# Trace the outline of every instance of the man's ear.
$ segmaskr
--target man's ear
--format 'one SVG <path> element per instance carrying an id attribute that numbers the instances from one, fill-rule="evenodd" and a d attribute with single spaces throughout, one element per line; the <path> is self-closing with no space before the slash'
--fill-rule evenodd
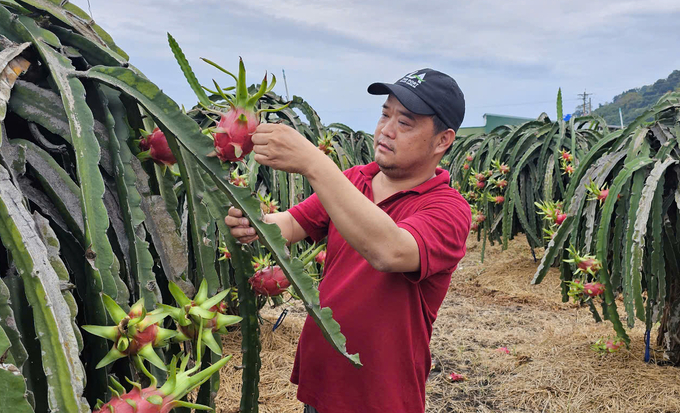
<path id="1" fill-rule="evenodd" d="M 448 129 L 442 132 L 439 137 L 437 141 L 437 147 L 435 151 L 437 153 L 445 153 L 449 146 L 453 143 L 455 139 L 456 133 L 453 129 Z"/>

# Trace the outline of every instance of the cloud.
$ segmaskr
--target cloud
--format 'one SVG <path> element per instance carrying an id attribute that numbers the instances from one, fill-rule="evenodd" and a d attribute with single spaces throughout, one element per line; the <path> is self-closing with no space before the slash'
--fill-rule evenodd
<path id="1" fill-rule="evenodd" d="M 195 100 L 167 45 L 166 31 L 177 39 L 201 82 L 210 84 L 213 77 L 226 84 L 229 80 L 198 59 L 203 55 L 234 70 L 240 55 L 246 63 L 250 82 L 255 82 L 267 71 L 275 73 L 280 81 L 274 91 L 285 95 L 280 69 L 285 69 L 290 93 L 302 96 L 317 110 L 325 123 L 340 121 L 356 129 L 373 130 L 382 100 L 366 93 L 366 86 L 373 81 L 394 81 L 403 74 L 422 67 L 433 67 L 453 75 L 465 93 L 468 107 L 464 126 L 483 124 L 482 113 L 495 112 L 518 116 L 538 116 L 543 110 L 554 116 L 556 90 L 562 86 L 566 114 L 577 104 L 576 95 L 586 89 L 592 93 L 595 105 L 623 91 L 667 76 L 672 70 L 680 67 L 676 46 L 680 41 L 680 2 L 673 0 L 626 1 L 600 0 L 519 1 L 481 0 L 457 4 L 449 0 L 412 1 L 304 0 L 149 0 L 105 1 L 90 0 L 95 19 L 131 57 L 132 62 L 176 100 L 189 106 Z M 71 0 L 86 11 L 87 0 Z"/>

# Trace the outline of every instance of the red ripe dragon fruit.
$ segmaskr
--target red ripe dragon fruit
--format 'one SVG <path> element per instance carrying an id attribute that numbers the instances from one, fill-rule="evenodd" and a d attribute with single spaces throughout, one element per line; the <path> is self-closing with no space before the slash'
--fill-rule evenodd
<path id="1" fill-rule="evenodd" d="M 275 112 L 287 107 L 287 105 L 274 109 L 263 109 L 256 111 L 256 106 L 260 98 L 266 93 L 272 90 L 277 80 L 274 75 L 269 86 L 266 73 L 258 91 L 252 97 L 248 92 L 245 67 L 241 58 L 239 64 L 239 73 L 237 77 L 213 63 L 204 59 L 209 63 L 232 76 L 237 81 L 236 90 L 234 95 L 225 94 L 221 88 L 216 83 L 217 91 L 229 105 L 230 109 L 225 113 L 220 113 L 221 117 L 213 131 L 215 151 L 208 156 L 216 156 L 223 162 L 228 161 L 233 162 L 240 161 L 253 150 L 252 135 L 259 124 L 259 116 L 261 112 Z"/>
<path id="2" fill-rule="evenodd" d="M 468 162 L 472 162 L 473 160 L 473 156 L 469 154 L 467 156 L 466 154 L 466 159 Z"/>
<path id="3" fill-rule="evenodd" d="M 566 165 L 564 168 L 564 173 L 571 175 L 575 172 L 575 168 L 571 165 Z"/>
<path id="4" fill-rule="evenodd" d="M 327 253 L 326 250 L 321 250 L 315 257 L 315 262 L 323 266 L 325 264 L 326 256 Z"/>
<path id="5" fill-rule="evenodd" d="M 558 210 L 555 216 L 555 222 L 558 226 L 562 224 L 567 217 L 567 214 L 561 213 Z"/>
<path id="6" fill-rule="evenodd" d="M 144 307 L 144 302 L 143 298 L 133 305 L 128 314 L 108 295 L 102 293 L 102 300 L 112 320 L 118 324 L 114 326 L 107 326 L 85 325 L 81 327 L 91 334 L 114 341 L 114 345 L 107 355 L 96 365 L 97 369 L 105 366 L 120 358 L 127 356 L 139 357 L 147 360 L 160 369 L 165 369 L 164 363 L 152 348 L 157 347 L 162 347 L 168 344 L 168 340 L 174 337 L 177 332 L 162 328 L 157 324 L 166 317 L 167 313 L 157 310 L 147 313 Z"/>
<path id="7" fill-rule="evenodd" d="M 483 181 L 477 181 L 476 183 L 476 187 L 479 189 L 483 189 L 485 186 L 485 182 Z"/>
<path id="8" fill-rule="evenodd" d="M 464 170 L 468 170 L 470 167 L 471 166 L 467 163 L 464 163 L 463 168 Z"/>
<path id="9" fill-rule="evenodd" d="M 591 179 L 589 184 L 584 185 L 588 191 L 590 195 L 588 200 L 595 200 L 599 201 L 600 205 L 605 201 L 609 194 L 609 190 L 606 184 L 600 189 L 595 182 Z"/>
<path id="10" fill-rule="evenodd" d="M 485 175 L 482 173 L 478 173 L 474 175 L 476 180 L 482 182 L 486 180 L 486 175 Z"/>
<path id="11" fill-rule="evenodd" d="M 253 265 L 257 270 L 253 276 L 248 280 L 255 292 L 260 295 L 273 296 L 277 296 L 286 290 L 290 285 L 290 283 L 281 269 L 278 265 L 272 266 L 270 253 L 266 257 L 259 257 L 254 259 Z"/>
<path id="12" fill-rule="evenodd" d="M 568 152 L 569 151 L 563 150 L 560 153 L 561 158 L 563 161 L 570 162 L 573 160 L 573 155 Z"/>
<path id="13" fill-rule="evenodd" d="M 496 185 L 497 188 L 503 189 L 508 186 L 508 181 L 504 179 L 502 180 L 498 180 L 495 185 Z"/>
<path id="14" fill-rule="evenodd" d="M 198 360 L 193 368 L 186 370 L 190 355 L 188 353 L 182 360 L 178 371 L 177 366 L 178 359 L 175 355 L 169 366 L 170 373 L 168 379 L 161 388 L 157 388 L 157 379 L 150 375 L 151 383 L 149 387 L 143 388 L 137 383 L 128 380 L 133 386 L 132 390 L 128 391 L 119 383 L 111 377 L 111 388 L 113 395 L 110 401 L 104 404 L 100 399 L 92 413 L 167 413 L 178 407 L 185 407 L 189 409 L 212 410 L 210 407 L 191 403 L 181 400 L 185 395 L 206 381 L 229 361 L 232 356 L 225 357 L 202 371 L 198 372 L 202 363 Z"/>
<path id="15" fill-rule="evenodd" d="M 141 130 L 142 134 L 146 136 L 139 141 L 139 146 L 142 151 L 137 156 L 140 160 L 151 159 L 159 165 L 170 166 L 174 165 L 177 161 L 170 149 L 164 134 L 157 126 L 151 133 Z"/>
<path id="16" fill-rule="evenodd" d="M 605 286 L 598 282 L 594 282 L 596 283 L 586 283 L 583 287 L 583 289 L 584 293 L 590 297 L 596 297 L 604 293 L 605 289 Z"/>

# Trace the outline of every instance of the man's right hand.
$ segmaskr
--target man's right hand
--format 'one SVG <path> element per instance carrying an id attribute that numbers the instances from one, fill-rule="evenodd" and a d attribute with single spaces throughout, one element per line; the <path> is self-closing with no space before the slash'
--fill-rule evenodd
<path id="1" fill-rule="evenodd" d="M 225 218 L 225 224 L 230 227 L 230 231 L 232 235 L 238 242 L 246 244 L 254 241 L 258 239 L 258 235 L 256 234 L 255 229 L 251 227 L 248 219 L 244 217 L 242 211 L 233 207 L 229 207 L 228 214 Z"/>

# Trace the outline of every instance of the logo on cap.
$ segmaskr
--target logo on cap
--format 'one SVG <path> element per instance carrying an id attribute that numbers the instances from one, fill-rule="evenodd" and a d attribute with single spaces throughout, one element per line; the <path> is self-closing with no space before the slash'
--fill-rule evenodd
<path id="1" fill-rule="evenodd" d="M 403 83 L 404 83 L 414 88 L 415 88 L 425 81 L 425 75 L 428 73 L 424 72 L 423 72 L 419 74 L 417 72 L 419 71 L 415 71 L 406 75 L 398 82 Z"/>

